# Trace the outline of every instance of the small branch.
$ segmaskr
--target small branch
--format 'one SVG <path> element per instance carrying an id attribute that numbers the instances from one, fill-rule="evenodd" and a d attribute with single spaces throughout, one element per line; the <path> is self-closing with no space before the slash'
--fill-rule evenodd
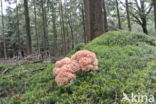
<path id="1" fill-rule="evenodd" d="M 24 73 L 20 73 L 19 75 L 16 74 L 5 77 L 3 78 L 5 79 L 11 77 L 15 77 L 19 76 L 17 77 L 25 75 L 26 73 L 30 73 L 40 71 L 44 70 L 46 67 L 45 65 L 44 67 L 40 67 L 31 71 L 25 72 Z"/>
<path id="2" fill-rule="evenodd" d="M 141 25 L 142 25 L 142 23 L 140 19 L 134 14 L 131 12 L 129 13 L 136 19 L 135 23 L 136 22 Z"/>
<path id="3" fill-rule="evenodd" d="M 141 7 L 140 9 L 139 4 L 137 0 L 135 0 L 136 5 L 139 11 L 141 11 Z"/>
<path id="4" fill-rule="evenodd" d="M 32 72 L 41 71 L 45 69 L 45 67 L 40 67 L 40 68 L 30 71 Z"/>
<path id="5" fill-rule="evenodd" d="M 117 98 L 108 103 L 109 104 L 113 104 L 114 102 L 121 101 L 123 99 L 121 98 Z"/>
<path id="6" fill-rule="evenodd" d="M 0 72 L 0 74 L 4 74 L 8 72 L 9 70 L 13 69 L 18 66 L 20 66 L 24 64 L 30 64 L 39 63 L 43 62 L 43 60 L 31 61 L 24 60 L 22 61 L 17 63 L 5 69 L 3 70 L 5 71 Z"/>
<path id="7" fill-rule="evenodd" d="M 126 5 L 121 1 L 120 0 L 120 5 L 121 3 L 123 7 L 124 6 L 126 9 Z"/>
<path id="8" fill-rule="evenodd" d="M 144 14 L 148 15 L 152 9 L 153 5 L 153 3 L 151 3 L 147 12 L 147 13 Z"/>
<path id="9" fill-rule="evenodd" d="M 13 65 L 13 66 L 7 68 L 3 71 L 0 73 L 1 74 L 3 74 L 7 72 L 11 69 L 15 68 L 17 65 Z"/>

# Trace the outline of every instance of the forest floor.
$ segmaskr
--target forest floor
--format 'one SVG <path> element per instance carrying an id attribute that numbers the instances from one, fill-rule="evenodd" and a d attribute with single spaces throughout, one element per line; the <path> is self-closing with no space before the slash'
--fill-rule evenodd
<path id="1" fill-rule="evenodd" d="M 45 61 L 37 63 L 34 63 L 34 61 L 22 61 L 25 63 L 11 64 L 5 64 L 5 60 L 3 64 L 0 64 L 0 104 L 131 104 L 128 102 L 122 102 L 123 93 L 125 93 L 130 97 L 132 93 L 137 94 L 148 95 L 152 95 L 156 99 L 156 63 L 156 38 L 145 34 L 132 32 L 133 33 L 123 31 L 119 32 L 109 32 L 97 38 L 91 42 L 86 45 L 81 45 L 73 50 L 66 56 L 70 56 L 69 57 L 79 50 L 87 49 L 95 53 L 99 61 L 99 70 L 97 71 L 81 72 L 76 75 L 77 79 L 68 84 L 63 86 L 57 86 L 55 82 L 55 77 L 51 74 L 54 67 L 53 62 L 49 61 Z M 130 103 L 132 104 L 147 104 L 146 101 L 145 103 Z"/>
<path id="2" fill-rule="evenodd" d="M 17 63 L 21 60 L 9 59 L 5 60 L 7 59 L 0 59 L 0 64 L 12 64 Z"/>
<path id="3" fill-rule="evenodd" d="M 23 58 L 10 58 L 8 59 L 0 58 L 0 64 L 17 64 L 23 62 L 24 62 L 28 61 L 26 62 L 30 61 L 32 63 L 49 62 L 52 62 L 53 63 L 57 61 L 58 60 L 62 59 L 64 56 L 53 56 L 45 57 L 41 58 L 40 56 L 42 55 L 30 55 L 32 56 L 28 56 Z"/>

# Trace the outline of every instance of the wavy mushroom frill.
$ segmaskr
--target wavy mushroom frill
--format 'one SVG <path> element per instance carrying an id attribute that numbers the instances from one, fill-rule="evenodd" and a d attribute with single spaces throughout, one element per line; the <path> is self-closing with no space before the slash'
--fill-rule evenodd
<path id="1" fill-rule="evenodd" d="M 96 57 L 95 53 L 91 52 L 87 50 L 83 50 L 76 52 L 71 58 L 71 60 L 73 60 L 77 61 L 78 65 L 79 64 L 82 71 L 94 70 L 98 70 L 98 61 Z"/>
<path id="2" fill-rule="evenodd" d="M 58 86 L 64 85 L 67 84 L 73 80 L 76 79 L 76 75 L 65 70 L 61 71 L 55 78 L 55 80 Z"/>
<path id="3" fill-rule="evenodd" d="M 53 75 L 55 76 L 55 80 L 58 86 L 60 86 L 66 84 L 75 79 L 76 79 L 76 75 L 73 73 L 79 72 L 77 71 L 81 71 L 80 70 L 79 64 L 75 61 L 73 61 L 69 58 L 67 57 L 61 60 L 56 62 L 55 64 L 55 68 L 53 70 Z"/>
<path id="4" fill-rule="evenodd" d="M 56 62 L 55 65 L 55 67 L 61 68 L 63 66 L 70 63 L 71 61 L 71 59 L 67 57 L 66 57 L 62 59 L 61 60 Z"/>
<path id="5" fill-rule="evenodd" d="M 78 63 L 76 62 L 78 61 L 73 60 L 69 60 L 69 58 L 65 58 L 61 60 L 56 62 L 55 64 L 55 68 L 53 70 L 53 75 L 56 76 L 63 70 L 65 70 L 71 73 L 75 73 L 80 71 L 80 67 Z"/>

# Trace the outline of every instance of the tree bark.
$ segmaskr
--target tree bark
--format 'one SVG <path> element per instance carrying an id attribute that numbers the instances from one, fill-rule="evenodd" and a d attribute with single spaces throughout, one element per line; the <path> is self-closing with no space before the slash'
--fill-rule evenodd
<path id="1" fill-rule="evenodd" d="M 104 26 L 106 33 L 108 31 L 108 27 L 107 18 L 107 14 L 106 7 L 105 0 L 103 0 L 103 10 L 104 14 L 103 12 L 104 18 L 104 25 L 105 27 Z"/>
<path id="2" fill-rule="evenodd" d="M 140 14 L 140 17 L 142 21 L 142 28 L 144 33 L 147 34 L 148 34 L 147 25 L 147 20 L 144 10 L 145 12 L 145 1 L 140 0 L 141 7 L 141 11 L 140 11 L 142 14 Z M 145 15 L 142 15 L 143 13 Z"/>
<path id="3" fill-rule="evenodd" d="M 118 3 L 118 0 L 116 0 L 116 6 L 117 12 L 118 24 L 118 28 L 121 29 L 122 29 L 121 23 L 120 14 Z"/>
<path id="4" fill-rule="evenodd" d="M 48 37 L 47 28 L 47 22 L 46 11 L 44 5 L 44 0 L 41 0 L 41 4 L 42 14 L 42 20 L 43 28 L 42 26 L 43 30 L 44 44 L 44 51 L 48 51 L 49 49 Z"/>
<path id="5" fill-rule="evenodd" d="M 53 30 L 53 34 L 54 48 L 54 54 L 57 55 L 57 49 L 58 51 L 57 44 L 57 34 L 56 21 L 56 12 L 54 6 L 53 2 L 54 3 L 53 1 L 51 6 L 52 12 L 52 16 Z"/>
<path id="6" fill-rule="evenodd" d="M 4 58 L 7 59 L 7 53 L 6 44 L 6 40 L 4 34 L 4 21 L 3 8 L 3 1 L 1 0 L 1 8 L 2 22 L 2 29 L 3 43 L 3 48 L 4 54 Z"/>
<path id="7" fill-rule="evenodd" d="M 60 4 L 60 8 L 61 22 L 60 21 L 61 25 L 60 23 L 62 31 L 63 45 L 62 43 L 64 51 L 64 56 L 67 52 L 67 48 L 66 41 L 65 29 L 64 22 L 64 14 L 62 2 L 61 0 Z"/>
<path id="8" fill-rule="evenodd" d="M 3 42 L 3 46 L 4 58 L 7 59 L 7 52 L 6 41 L 4 33 L 4 21 L 3 8 L 3 1 L 1 0 L 1 9 L 2 23 L 2 30 Z"/>
<path id="9" fill-rule="evenodd" d="M 84 0 L 85 8 L 85 12 L 86 16 L 85 14 L 86 19 L 85 17 L 86 23 L 85 21 L 86 25 L 86 30 L 87 40 L 90 41 L 88 40 L 93 40 L 95 38 L 99 36 L 103 33 L 107 31 L 104 29 L 105 25 L 104 27 L 104 22 L 102 10 L 102 0 L 95 0 L 97 1 L 93 0 Z"/>
<path id="10" fill-rule="evenodd" d="M 34 3 L 34 11 L 35 19 L 34 17 L 35 27 L 35 31 L 36 41 L 36 45 L 38 53 L 40 54 L 40 48 L 39 41 L 39 37 L 37 27 L 37 16 L 36 5 L 36 1 L 35 0 L 33 1 Z"/>
<path id="11" fill-rule="evenodd" d="M 67 41 L 66 39 L 67 46 L 67 52 L 71 51 L 70 50 L 70 42 L 69 33 L 68 26 L 66 26 L 65 30 L 67 31 L 65 31 L 67 35 L 66 36 Z"/>
<path id="12" fill-rule="evenodd" d="M 83 0 L 81 14 L 82 12 L 82 17 L 83 29 L 83 35 L 84 43 L 87 43 L 86 31 L 85 33 L 86 30 L 85 23 L 85 18 L 84 5 L 84 0 Z"/>
<path id="13" fill-rule="evenodd" d="M 32 54 L 32 48 L 31 43 L 31 39 L 30 26 L 30 20 L 29 15 L 28 4 L 27 0 L 24 0 L 24 10 L 25 14 L 24 12 L 25 16 L 26 29 L 27 37 L 27 53 L 28 55 Z"/>
<path id="14" fill-rule="evenodd" d="M 131 31 L 131 25 L 129 12 L 129 7 L 128 0 L 125 0 L 126 6 L 127 17 L 128 27 L 129 31 Z"/>
<path id="15" fill-rule="evenodd" d="M 22 53 L 20 52 L 22 51 L 21 46 L 20 34 L 19 23 L 20 22 L 19 15 L 19 8 L 20 4 L 17 4 L 17 0 L 16 3 L 16 15 L 17 21 L 16 22 L 17 26 L 16 27 L 17 31 L 16 31 L 18 42 L 17 43 L 18 49 L 18 53 Z"/>
<path id="16" fill-rule="evenodd" d="M 145 17 L 141 18 L 142 20 L 142 28 L 144 33 L 147 34 L 148 34 L 147 25 L 147 21 Z"/>
<path id="17" fill-rule="evenodd" d="M 69 14 L 68 22 L 71 33 L 71 39 L 72 49 L 74 49 L 74 41 L 75 41 L 74 37 L 73 24 L 70 22 L 71 18 L 71 16 L 73 15 Z M 68 38 L 69 38 L 69 37 L 68 36 Z"/>
<path id="18" fill-rule="evenodd" d="M 154 9 L 154 13 L 155 23 L 155 32 L 156 30 L 156 0 L 153 0 Z"/>

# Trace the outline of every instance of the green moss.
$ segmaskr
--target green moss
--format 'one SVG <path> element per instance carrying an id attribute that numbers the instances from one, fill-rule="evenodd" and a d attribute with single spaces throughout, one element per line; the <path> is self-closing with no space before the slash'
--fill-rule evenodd
<path id="1" fill-rule="evenodd" d="M 59 87 L 56 84 L 54 80 L 54 76 L 51 75 L 51 72 L 54 65 L 50 63 L 36 64 L 32 64 L 24 65 L 17 67 L 6 74 L 0 77 L 0 92 L 2 92 L 4 96 L 0 100 L 4 104 L 49 104 L 55 104 L 53 103 L 60 104 L 106 104 L 112 101 L 116 98 L 123 98 L 123 92 L 127 93 L 125 94 L 137 93 L 145 95 L 152 94 L 156 97 L 155 93 L 156 89 L 154 86 L 156 85 L 156 77 L 155 79 L 156 71 L 156 58 L 154 58 L 156 55 L 156 38 L 151 36 L 146 35 L 141 33 L 128 32 L 124 31 L 112 31 L 114 32 L 109 32 L 97 38 L 86 45 L 82 44 L 69 53 L 68 56 L 70 56 L 75 52 L 79 50 L 86 49 L 95 52 L 99 61 L 100 65 L 99 70 L 97 71 L 82 72 L 77 74 L 77 79 L 67 85 Z M 47 66 L 43 71 L 33 72 L 31 71 L 37 68 L 43 66 Z M 22 96 L 21 101 L 14 98 L 18 95 Z M 116 104 L 127 104 L 129 103 L 118 101 L 117 100 Z M 8 96 L 10 91 L 14 91 L 14 95 Z M 10 77 L 13 75 L 15 77 Z"/>
<path id="2" fill-rule="evenodd" d="M 156 39 L 154 37 L 146 35 L 142 33 L 131 32 L 121 31 L 112 31 L 114 32 L 109 32 L 106 34 L 101 36 L 94 40 L 89 44 L 93 44 L 104 45 L 111 46 L 115 45 L 116 47 L 116 45 L 120 46 L 133 45 L 138 45 L 140 43 L 144 43 L 154 46 L 156 46 Z"/>

